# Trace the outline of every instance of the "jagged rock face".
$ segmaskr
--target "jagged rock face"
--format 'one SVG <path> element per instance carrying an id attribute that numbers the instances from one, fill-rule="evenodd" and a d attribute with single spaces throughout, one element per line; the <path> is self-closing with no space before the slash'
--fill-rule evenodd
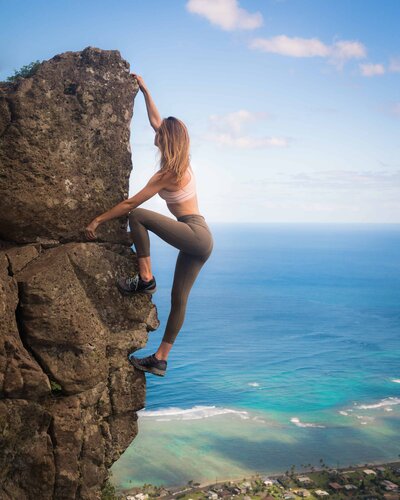
<path id="1" fill-rule="evenodd" d="M 83 239 L 83 230 L 93 217 L 107 210 L 127 197 L 129 176 L 132 167 L 129 140 L 134 98 L 139 88 L 129 74 L 129 64 L 122 59 L 118 51 L 106 51 L 89 47 L 81 52 L 66 52 L 42 63 L 32 78 L 19 79 L 16 83 L 0 83 L 0 238 L 22 243 L 35 241 L 38 236 L 64 241 L 78 241 Z M 99 228 L 99 238 L 105 241 L 121 242 L 123 220 L 116 219 Z"/>
<path id="2" fill-rule="evenodd" d="M 126 65 L 117 52 L 88 48 L 82 52 L 62 54 L 45 63 L 33 82 L 21 81 L 13 92 L 12 102 L 18 102 L 17 125 L 7 123 L 1 140 L 7 145 L 0 155 L 11 162 L 0 173 L 1 195 L 0 226 L 3 232 L 0 249 L 0 499 L 98 499 L 109 468 L 137 435 L 137 411 L 145 406 L 145 375 L 128 364 L 127 354 L 146 345 L 149 332 L 159 327 L 155 306 L 149 297 L 141 294 L 130 297 L 122 296 L 115 286 L 116 277 L 137 271 L 137 260 L 123 231 L 117 226 L 104 230 L 102 241 L 82 241 L 77 228 L 105 207 L 127 192 L 131 163 L 126 158 L 129 123 L 133 105 L 132 84 L 126 75 Z M 65 161 L 51 164 L 51 173 L 58 182 L 67 174 L 74 179 L 74 197 L 80 204 L 79 212 L 67 203 L 63 207 L 64 221 L 58 211 L 68 196 L 44 176 L 46 163 L 23 163 L 23 152 L 28 150 L 28 135 L 41 126 L 49 139 L 38 142 L 34 151 L 35 158 L 56 158 L 60 151 L 50 149 L 57 142 L 50 137 L 61 137 L 61 121 L 69 134 L 76 128 L 85 136 L 61 156 Z M 86 107 L 85 129 L 77 102 L 61 103 L 55 67 L 59 67 L 59 81 L 78 81 L 83 95 L 97 95 L 98 103 Z M 97 147 L 104 157 L 109 146 L 110 150 L 107 166 L 83 163 L 93 152 L 94 136 L 100 137 Z M 29 113 L 46 114 L 40 88 L 50 92 L 46 105 L 51 117 L 42 120 Z M 58 196 L 59 205 L 34 207 L 47 196 Z M 112 123 L 103 109 L 108 103 L 113 107 L 116 118 Z M 115 167 L 115 184 L 111 184 L 110 166 L 117 157 L 122 160 Z M 106 134 L 97 136 L 89 126 L 97 120 L 97 129 Z M 97 179 L 102 191 L 88 184 L 88 179 Z M 101 93 L 99 82 L 103 77 L 108 93 Z M 4 190 L 5 182 L 11 182 L 12 188 Z M 83 160 L 74 164 L 77 155 Z M 38 86 L 34 93 L 26 90 Z M 33 242 L 15 244 L 26 239 Z M 118 238 L 125 244 L 112 242 Z M 30 107 L 24 106 L 25 96 Z"/>

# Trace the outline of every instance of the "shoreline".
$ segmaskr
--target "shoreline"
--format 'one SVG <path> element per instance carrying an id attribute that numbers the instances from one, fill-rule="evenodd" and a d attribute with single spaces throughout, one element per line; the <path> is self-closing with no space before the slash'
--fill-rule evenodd
<path id="1" fill-rule="evenodd" d="M 220 488 L 228 484 L 234 487 L 240 487 L 240 484 L 253 482 L 261 479 L 263 482 L 267 478 L 278 483 L 278 478 L 295 478 L 308 475 L 320 475 L 324 473 L 333 473 L 339 476 L 352 472 L 359 473 L 365 469 L 384 468 L 392 471 L 397 469 L 398 473 L 398 480 L 399 490 L 394 494 L 399 495 L 400 487 L 400 460 L 398 458 L 392 461 L 372 461 L 356 464 L 353 463 L 339 467 L 331 467 L 326 465 L 322 465 L 296 470 L 296 466 L 292 469 L 293 465 L 286 471 L 272 473 L 264 472 L 256 472 L 250 475 L 244 475 L 236 478 L 226 478 L 211 482 L 209 481 L 201 483 L 194 480 L 185 484 L 166 486 L 156 486 L 149 484 L 128 488 L 115 489 L 115 499 L 124 499 L 128 497 L 133 499 L 136 495 L 140 495 L 136 498 L 142 498 L 146 494 L 144 489 L 154 488 L 163 493 L 158 496 L 148 494 L 148 498 L 163 498 L 166 500 L 178 497 L 183 499 L 187 495 L 195 496 L 199 493 L 206 494 L 205 490 L 211 490 Z M 240 497 L 243 493 L 231 495 Z M 263 497 L 269 492 L 266 492 L 261 496 Z M 246 495 L 249 499 L 250 492 Z M 400 498 L 400 495 L 394 498 Z M 386 498 L 393 498 L 389 496 Z"/>
<path id="2" fill-rule="evenodd" d="M 271 478 L 276 478 L 285 475 L 286 471 L 279 472 L 257 472 L 251 475 L 247 476 L 243 476 L 236 478 L 228 478 L 219 480 L 216 482 L 210 482 L 200 483 L 199 488 L 203 488 L 214 485 L 222 484 L 226 482 L 238 482 L 244 480 L 248 480 L 256 478 L 258 476 L 267 476 Z M 372 467 L 387 466 L 398 465 L 400 468 L 400 461 L 398 458 L 397 460 L 380 462 L 371 462 L 360 464 L 354 464 L 344 465 L 340 467 L 328 467 L 328 469 L 334 469 L 339 471 L 346 470 L 349 468 L 353 468 L 357 469 L 361 468 Z M 313 472 L 321 472 L 327 469 L 316 465 L 312 470 L 311 468 L 305 469 L 301 468 L 301 470 L 297 471 L 296 474 L 309 474 Z M 166 488 L 170 488 L 183 487 L 183 485 L 167 486 Z"/>

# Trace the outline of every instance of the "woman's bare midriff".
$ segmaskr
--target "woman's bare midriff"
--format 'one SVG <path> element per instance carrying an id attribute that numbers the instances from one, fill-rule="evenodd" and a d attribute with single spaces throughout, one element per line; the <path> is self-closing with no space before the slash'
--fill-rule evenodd
<path id="1" fill-rule="evenodd" d="M 166 203 L 169 210 L 175 217 L 179 217 L 184 215 L 195 214 L 201 215 L 199 211 L 197 199 L 197 195 L 186 201 L 175 203 Z"/>
<path id="2" fill-rule="evenodd" d="M 192 214 L 196 214 L 200 215 L 198 204 L 197 195 L 185 201 L 174 203 L 168 203 L 167 201 L 167 206 L 170 212 L 176 217 Z M 183 179 L 179 185 L 175 183 L 171 182 L 171 184 L 167 186 L 166 191 L 175 191 L 180 189 L 186 186 L 190 181 L 190 177 L 188 172 L 186 172 L 184 181 Z"/>

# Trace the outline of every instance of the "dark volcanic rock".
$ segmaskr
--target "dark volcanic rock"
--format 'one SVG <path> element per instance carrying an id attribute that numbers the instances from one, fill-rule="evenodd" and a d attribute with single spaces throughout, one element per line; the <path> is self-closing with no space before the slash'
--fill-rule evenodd
<path id="1" fill-rule="evenodd" d="M 84 228 L 95 216 L 107 210 L 127 197 L 129 176 L 132 167 L 129 140 L 134 98 L 139 89 L 129 74 L 129 65 L 116 50 L 106 51 L 89 47 L 81 52 L 66 52 L 42 63 L 32 77 L 19 79 L 14 83 L 0 83 L 0 238 L 17 242 L 33 242 L 37 237 L 73 241 L 82 240 Z M 126 217 L 100 226 L 98 233 L 100 239 L 119 242 L 124 238 Z"/>
<path id="2" fill-rule="evenodd" d="M 108 469 L 137 435 L 137 411 L 145 407 L 145 375 L 128 364 L 127 353 L 145 347 L 149 332 L 159 327 L 155 306 L 150 297 L 143 294 L 127 297 L 120 294 L 115 285 L 116 277 L 137 270 L 137 261 L 124 228 L 111 221 L 99 227 L 100 241 L 84 241 L 81 232 L 93 216 L 109 208 L 126 196 L 131 165 L 129 146 L 129 129 L 136 89 L 129 75 L 129 67 L 117 52 L 88 48 L 81 52 L 61 54 L 42 64 L 34 76 L 9 85 L 2 84 L 0 107 L 0 316 L 0 498 L 10 500 L 99 499 Z"/>

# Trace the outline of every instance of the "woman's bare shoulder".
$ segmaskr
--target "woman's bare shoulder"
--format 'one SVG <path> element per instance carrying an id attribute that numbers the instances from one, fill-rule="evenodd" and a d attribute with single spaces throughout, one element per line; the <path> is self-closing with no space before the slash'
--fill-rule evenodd
<path id="1" fill-rule="evenodd" d="M 182 183 L 186 182 L 187 177 L 188 175 L 186 171 L 185 173 L 185 177 L 183 180 L 182 178 L 180 182 L 177 182 L 177 176 L 175 172 L 164 170 L 163 172 L 161 169 L 157 172 L 156 172 L 155 176 L 157 176 L 157 180 L 162 180 L 162 181 L 166 188 L 176 188 L 176 187 L 180 188 L 182 184 Z"/>
<path id="2" fill-rule="evenodd" d="M 175 181 L 175 177 L 172 172 L 164 170 L 164 171 L 161 169 L 154 173 L 149 182 L 161 185 L 163 188 L 167 188 L 172 185 L 173 185 Z"/>
<path id="3" fill-rule="evenodd" d="M 168 182 L 172 182 L 174 181 L 176 177 L 174 173 L 170 171 L 159 169 L 154 175 L 155 178 L 158 179 L 164 179 L 162 180 Z"/>

